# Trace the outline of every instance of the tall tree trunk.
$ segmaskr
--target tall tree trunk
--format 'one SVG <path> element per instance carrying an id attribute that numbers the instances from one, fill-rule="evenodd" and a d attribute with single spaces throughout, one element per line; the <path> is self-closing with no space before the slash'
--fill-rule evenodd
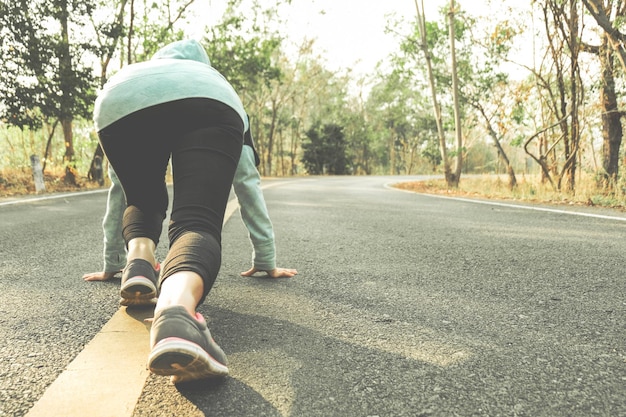
<path id="1" fill-rule="evenodd" d="M 72 129 L 73 119 L 73 112 L 74 80 L 69 42 L 69 32 L 68 28 L 69 16 L 68 5 L 66 0 L 62 0 L 59 4 L 59 20 L 61 27 L 61 37 L 59 57 L 60 85 L 61 92 L 60 109 L 60 121 L 62 128 L 65 144 L 65 153 L 64 158 L 66 162 L 66 170 L 65 181 L 70 184 L 76 185 L 76 172 L 73 163 L 75 156 L 75 152 L 73 144 L 73 133 Z"/>
<path id="2" fill-rule="evenodd" d="M 132 40 L 134 33 L 134 23 L 135 15 L 134 4 L 134 0 L 130 0 L 129 26 L 128 30 L 127 41 L 127 63 L 130 64 L 133 62 L 132 53 Z"/>
<path id="3" fill-rule="evenodd" d="M 49 158 L 50 148 L 53 137 L 56 130 L 56 128 L 59 122 L 59 120 L 55 120 L 53 125 L 52 126 L 49 130 L 43 161 L 42 172 L 45 173 L 47 162 Z"/>
<path id="4" fill-rule="evenodd" d="M 603 30 L 602 37 L 602 42 L 598 52 L 602 71 L 602 83 L 600 100 L 602 108 L 602 130 L 603 136 L 602 163 L 605 177 L 610 187 L 618 177 L 619 171 L 619 156 L 623 133 L 621 122 L 622 114 L 618 109 L 614 75 L 617 58 L 623 70 L 626 70 L 626 50 L 624 46 L 625 35 L 619 30 L 620 26 L 610 19 L 622 19 L 626 13 L 626 2 L 622 0 L 582 0 L 585 6 Z"/>
<path id="5" fill-rule="evenodd" d="M 112 27 L 117 28 L 115 32 L 116 36 L 103 36 L 102 38 L 98 35 L 99 46 L 105 50 L 104 54 L 100 58 L 100 88 L 107 82 L 108 67 L 115 53 L 118 49 L 118 45 L 123 41 L 121 28 L 123 25 L 125 7 L 128 0 L 120 0 L 118 6 L 119 8 L 114 19 L 111 23 Z"/>
<path id="6" fill-rule="evenodd" d="M 104 37 L 104 41 L 99 43 L 101 47 L 103 47 L 106 52 L 100 57 L 100 87 L 103 87 L 107 80 L 108 66 L 122 39 L 122 31 L 118 29 L 116 37 Z M 105 157 L 102 148 L 98 142 L 90 164 L 90 168 L 88 172 L 88 177 L 90 180 L 100 182 L 102 174 L 100 170 L 103 161 Z M 113 27 L 123 27 L 124 12 L 127 0 L 121 0 L 119 3 L 119 8 L 112 23 Z M 99 41 L 102 38 L 98 37 Z"/>
<path id="7" fill-rule="evenodd" d="M 60 119 L 65 141 L 65 161 L 73 161 L 75 153 L 73 146 L 72 125 L 72 111 L 73 81 L 72 66 L 69 43 L 68 26 L 69 15 L 67 1 L 63 0 L 59 3 L 59 19 L 61 27 L 61 37 L 59 57 L 60 85 L 61 93 L 62 97 L 60 101 Z"/>
<path id="8" fill-rule="evenodd" d="M 430 52 L 428 48 L 423 1 L 422 0 L 421 9 L 417 0 L 415 0 L 415 4 L 417 12 L 417 20 L 421 43 L 420 45 L 425 57 L 428 74 L 435 119 L 439 140 L 439 145 L 444 170 L 444 174 L 447 184 L 450 185 L 454 182 L 447 155 L 447 148 L 445 136 L 442 123 L 441 110 L 438 102 L 435 82 L 432 67 L 432 60 Z"/>
<path id="9" fill-rule="evenodd" d="M 278 113 L 278 106 L 275 99 L 272 99 L 272 109 L 271 120 L 269 128 L 267 146 L 267 161 L 266 159 L 267 167 L 267 171 L 268 175 L 272 175 L 272 170 L 273 160 L 272 156 L 274 145 L 274 140 L 276 128 Z"/>
<path id="10" fill-rule="evenodd" d="M 463 164 L 463 154 L 462 131 L 459 100 L 458 83 L 458 77 L 456 57 L 455 36 L 455 0 L 450 0 L 450 9 L 448 14 L 449 20 L 449 30 L 450 44 L 451 64 L 454 114 L 455 126 L 456 148 L 454 176 L 450 179 L 453 181 L 449 184 L 457 188 L 459 183 Z"/>
<path id="11" fill-rule="evenodd" d="M 570 105 L 571 111 L 570 140 L 571 148 L 568 155 L 566 153 L 567 160 L 565 166 L 568 179 L 568 190 L 574 193 L 576 185 L 576 177 L 578 158 L 577 159 L 580 139 L 579 112 L 578 106 L 580 93 L 578 88 L 579 72 L 579 68 L 578 59 L 580 50 L 579 33 L 579 25 L 578 0 L 570 0 L 570 8 L 569 41 L 571 61 L 570 68 Z"/>
<path id="12" fill-rule="evenodd" d="M 604 174 L 611 185 L 618 178 L 619 162 L 619 152 L 623 135 L 623 131 L 621 122 L 622 114 L 618 108 L 615 86 L 614 71 L 614 52 L 608 43 L 609 39 L 604 34 L 599 56 L 602 70 L 602 86 L 600 94 L 600 98 L 602 109 L 602 134 L 603 138 L 602 155 L 602 166 L 604 170 Z"/>

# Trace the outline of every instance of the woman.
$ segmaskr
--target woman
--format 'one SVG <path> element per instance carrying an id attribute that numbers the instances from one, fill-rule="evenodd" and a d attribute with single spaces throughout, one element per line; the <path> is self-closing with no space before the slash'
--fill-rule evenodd
<path id="1" fill-rule="evenodd" d="M 127 203 L 123 218 L 123 235 L 128 249 L 127 262 L 122 275 L 121 294 L 124 305 L 149 305 L 159 293 L 150 335 L 151 350 L 147 365 L 154 374 L 172 376 L 173 383 L 228 374 L 226 356 L 212 338 L 203 318 L 196 310 L 211 289 L 221 265 L 221 229 L 230 189 L 242 148 L 244 133 L 248 128 L 248 120 L 240 99 L 230 84 L 212 67 L 205 51 L 197 41 L 186 40 L 170 44 L 158 51 L 150 61 L 129 65 L 123 68 L 108 81 L 96 100 L 94 118 L 101 145 L 124 189 Z M 171 156 L 174 194 L 168 232 L 170 248 L 158 274 L 155 254 L 168 204 L 165 174 Z"/>

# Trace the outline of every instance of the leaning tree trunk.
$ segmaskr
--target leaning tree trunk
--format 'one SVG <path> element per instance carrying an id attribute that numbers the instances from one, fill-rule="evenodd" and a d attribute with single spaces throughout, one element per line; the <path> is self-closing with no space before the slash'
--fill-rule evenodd
<path id="1" fill-rule="evenodd" d="M 488 132 L 493 141 L 498 153 L 498 155 L 505 165 L 507 170 L 507 174 L 509 178 L 509 189 L 514 189 L 517 185 L 516 175 L 508 157 L 505 151 L 502 146 L 497 134 L 493 127 L 491 122 L 485 112 L 484 108 L 479 105 L 473 106 L 478 109 L 485 121 L 485 125 Z"/>

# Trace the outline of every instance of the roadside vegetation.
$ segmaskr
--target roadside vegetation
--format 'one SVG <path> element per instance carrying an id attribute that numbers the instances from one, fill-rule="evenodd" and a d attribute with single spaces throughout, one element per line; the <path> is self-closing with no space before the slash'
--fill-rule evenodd
<path id="1" fill-rule="evenodd" d="M 624 206 L 626 157 L 622 146 L 626 72 L 626 0 L 541 0 L 530 2 L 484 0 L 491 5 L 488 15 L 478 15 L 468 2 L 452 0 L 435 15 L 427 17 L 417 1 L 414 16 L 388 16 L 387 32 L 397 39 L 397 45 L 370 75 L 353 74 L 349 68 L 335 71 L 317 50 L 314 32 L 309 39 L 292 39 L 282 31 L 293 1 L 229 0 L 213 25 L 205 27 L 201 39 L 214 65 L 237 89 L 251 118 L 251 128 L 261 159 L 259 170 L 263 176 L 334 175 L 397 175 L 438 174 L 444 179 L 411 186 L 449 194 L 462 193 L 519 200 L 560 202 L 620 208 Z M 164 44 L 187 37 L 203 18 L 194 9 L 200 0 L 171 0 L 150 3 L 125 0 L 0 0 L 0 171 L 0 196 L 35 192 L 30 164 L 34 156 L 41 161 L 47 192 L 106 187 L 106 159 L 98 145 L 91 118 L 95 93 L 119 67 L 147 59 Z"/>
<path id="2" fill-rule="evenodd" d="M 576 194 L 566 193 L 555 191 L 549 186 L 541 185 L 539 178 L 522 176 L 519 180 L 518 184 L 512 191 L 505 176 L 484 175 L 464 177 L 458 187 L 451 188 L 447 186 L 445 179 L 438 179 L 410 182 L 401 182 L 393 185 L 397 188 L 420 193 L 486 199 L 552 205 L 599 207 L 614 209 L 619 211 L 626 212 L 626 195 L 624 191 L 610 194 L 598 189 L 596 181 L 592 178 L 580 179 Z"/>

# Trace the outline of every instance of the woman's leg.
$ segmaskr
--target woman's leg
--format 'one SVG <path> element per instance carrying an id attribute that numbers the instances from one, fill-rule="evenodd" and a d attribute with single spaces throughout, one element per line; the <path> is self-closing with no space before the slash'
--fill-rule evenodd
<path id="1" fill-rule="evenodd" d="M 170 156 L 168 124 L 162 120 L 169 114 L 162 106 L 156 106 L 131 114 L 99 132 L 100 141 L 104 151 L 120 181 L 125 193 L 127 206 L 123 220 L 123 233 L 127 244 L 132 238 L 147 237 L 157 244 L 161 233 L 162 223 L 165 218 L 168 202 L 168 197 L 165 181 L 165 175 Z"/>
<path id="2" fill-rule="evenodd" d="M 172 164 L 174 183 L 174 197 L 169 230 L 170 249 L 164 263 L 161 278 L 161 293 L 156 310 L 172 305 L 183 305 L 193 315 L 197 306 L 203 301 L 213 285 L 221 264 L 221 230 L 232 182 L 241 151 L 243 134 L 243 124 L 237 113 L 221 103 L 210 100 L 187 100 L 178 103 L 178 110 L 192 129 L 176 140 L 172 147 Z"/>
<path id="3" fill-rule="evenodd" d="M 172 160 L 174 183 L 174 198 L 169 229 L 170 249 L 164 262 L 161 277 L 160 292 L 150 333 L 151 352 L 148 361 L 148 367 L 154 374 L 171 376 L 174 383 L 198 379 L 227 375 L 228 371 L 226 355 L 214 340 L 203 317 L 196 310 L 211 288 L 219 270 L 221 261 L 221 232 L 225 209 L 242 146 L 243 136 L 243 122 L 233 110 L 219 103 L 208 100 L 187 100 L 177 105 L 175 111 L 190 129 L 184 134 L 176 138 L 172 152 Z"/>
<path id="4" fill-rule="evenodd" d="M 160 236 L 168 202 L 167 190 L 165 186 L 165 174 L 170 154 L 168 125 L 164 121 L 168 113 L 160 105 L 130 115 L 99 132 L 101 144 L 109 160 L 119 179 L 126 196 L 127 204 L 123 217 L 123 234 L 128 250 L 126 267 L 123 272 L 121 290 L 121 305 L 153 305 L 157 294 L 158 273 L 155 269 L 156 264 L 155 251 Z"/>

